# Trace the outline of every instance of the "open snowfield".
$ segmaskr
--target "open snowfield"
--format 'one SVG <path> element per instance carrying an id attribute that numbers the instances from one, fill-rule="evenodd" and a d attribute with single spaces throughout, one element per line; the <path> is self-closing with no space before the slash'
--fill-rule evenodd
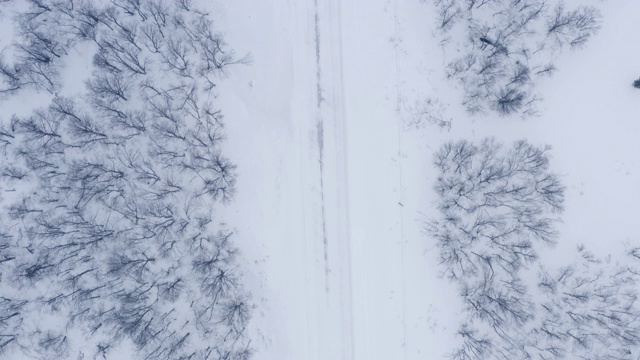
<path id="1" fill-rule="evenodd" d="M 522 119 L 516 116 L 468 115 L 461 104 L 461 85 L 445 78 L 445 64 L 450 56 L 436 28 L 436 11 L 430 0 L 197 0 L 198 6 L 211 14 L 215 27 L 238 56 L 250 54 L 251 64 L 229 66 L 228 76 L 215 84 L 216 107 L 222 110 L 225 133 L 224 154 L 237 165 L 237 192 L 230 203 L 216 207 L 213 217 L 233 230 L 235 245 L 240 248 L 239 266 L 254 309 L 248 333 L 256 360 L 397 360 L 444 359 L 460 344 L 456 332 L 465 315 L 456 284 L 440 277 L 437 248 L 426 232 L 426 222 L 438 215 L 433 154 L 445 141 L 463 139 L 478 141 L 490 135 L 505 143 L 524 138 L 536 145 L 551 144 L 551 169 L 559 174 L 567 192 L 558 246 L 541 254 L 542 262 L 553 266 L 574 260 L 576 245 L 584 243 L 598 255 L 618 257 L 628 244 L 640 244 L 637 207 L 640 202 L 640 90 L 630 86 L 640 75 L 639 3 L 607 0 L 567 1 L 568 6 L 590 3 L 603 13 L 602 29 L 580 50 L 563 52 L 554 63 L 558 69 L 554 76 L 537 82 L 536 92 L 542 96 L 538 116 Z M 65 96 L 73 97 L 88 75 L 92 60 L 75 49 L 64 72 Z M 29 114 L 36 104 L 47 104 L 52 96 L 41 94 L 0 103 L 0 119 Z M 128 342 L 111 355 L 121 359 L 134 358 Z M 0 0 L 0 30 L 8 35 L 11 29 Z M 13 35 L 0 36 L 0 49 L 8 46 Z"/>

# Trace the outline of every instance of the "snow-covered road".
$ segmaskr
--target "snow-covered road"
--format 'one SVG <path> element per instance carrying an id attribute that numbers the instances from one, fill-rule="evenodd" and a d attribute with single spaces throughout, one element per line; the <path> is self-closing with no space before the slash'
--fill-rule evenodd
<path id="1" fill-rule="evenodd" d="M 227 154 L 239 164 L 238 194 L 226 219 L 239 228 L 238 240 L 246 258 L 250 260 L 247 275 L 257 308 L 252 325 L 258 337 L 256 359 L 402 359 L 441 358 L 446 350 L 444 312 L 440 311 L 451 297 L 451 289 L 433 292 L 441 286 L 421 231 L 423 223 L 418 216 L 427 205 L 426 196 L 430 189 L 422 184 L 430 153 L 421 138 L 402 132 L 399 113 L 403 78 L 401 70 L 404 65 L 397 18 L 399 10 L 407 14 L 425 10 L 418 4 L 398 10 L 398 3 L 381 0 L 369 1 L 254 1 L 240 0 L 228 5 L 216 4 L 224 29 L 230 29 L 227 39 L 239 51 L 252 51 L 253 65 L 235 71 L 232 79 L 223 85 L 220 100 L 226 114 L 230 148 Z"/>

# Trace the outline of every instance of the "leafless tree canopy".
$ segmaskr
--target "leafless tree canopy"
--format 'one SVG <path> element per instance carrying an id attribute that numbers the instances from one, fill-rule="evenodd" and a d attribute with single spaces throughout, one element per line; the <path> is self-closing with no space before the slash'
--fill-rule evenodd
<path id="1" fill-rule="evenodd" d="M 30 115 L 0 120 L 0 204 L 0 355 L 53 359 L 78 357 L 79 345 L 65 331 L 79 331 L 96 358 L 109 358 L 122 339 L 133 342 L 141 359 L 249 359 L 252 350 L 245 332 L 252 306 L 241 284 L 232 232 L 219 225 L 214 216 L 214 204 L 231 200 L 235 187 L 235 167 L 222 153 L 223 117 L 213 104 L 215 81 L 230 65 L 247 60 L 233 56 L 207 16 L 185 2 L 118 0 L 107 2 L 60 0 L 48 1 L 32 0 L 29 10 L 17 18 L 20 34 L 15 44 L 15 59 L 0 58 L 0 91 L 7 96 L 29 88 L 58 93 L 61 69 L 72 48 L 93 53 L 93 70 L 82 96 L 73 99 L 55 95 L 53 102 Z M 38 320 L 39 315 L 56 320 L 49 326 Z"/>
<path id="2" fill-rule="evenodd" d="M 440 216 L 429 224 L 429 231 L 440 249 L 440 260 L 444 275 L 457 283 L 471 322 L 462 325 L 459 334 L 463 340 L 463 345 L 455 355 L 454 359 L 474 359 L 489 358 L 494 352 L 492 336 L 508 341 L 510 334 L 502 329 L 521 328 L 534 318 L 535 306 L 528 295 L 527 286 L 521 278 L 521 270 L 536 261 L 539 247 L 554 245 L 557 236 L 554 227 L 563 208 L 564 190 L 556 175 L 549 171 L 548 148 L 539 148 L 520 140 L 508 148 L 489 137 L 477 145 L 465 140 L 446 143 L 435 154 L 434 163 L 439 172 L 435 189 L 439 197 Z M 476 328 L 484 326 L 496 330 L 489 335 L 484 334 Z M 515 355 L 511 352 L 505 359 Z"/>
<path id="3" fill-rule="evenodd" d="M 536 147 L 525 141 L 518 141 L 508 147 L 492 139 L 485 139 L 479 145 L 465 140 L 446 143 L 435 154 L 434 163 L 439 173 L 435 187 L 439 200 L 440 215 L 429 223 L 428 230 L 440 250 L 440 260 L 444 275 L 458 284 L 468 317 L 458 330 L 459 347 L 450 355 L 455 360 L 506 359 L 636 359 L 640 349 L 640 308 L 637 303 L 640 277 L 640 249 L 631 246 L 625 261 L 615 262 L 610 258 L 598 258 L 581 246 L 576 260 L 553 270 L 544 269 L 537 258 L 542 247 L 553 246 L 558 236 L 554 227 L 563 209 L 564 189 L 557 176 L 549 170 L 549 147 Z M 540 267 L 537 282 L 532 280 L 530 269 Z"/>
<path id="4" fill-rule="evenodd" d="M 583 358 L 604 359 L 636 359 L 640 350 L 640 307 L 637 303 L 640 283 L 640 263 L 634 253 L 638 248 L 632 249 L 621 263 L 613 260 L 609 257 L 600 259 L 581 245 L 578 249 L 578 260 L 553 272 L 542 269 L 538 286 L 543 295 L 539 318 L 531 340 L 544 356 L 552 359 L 579 355 Z"/>
<path id="5" fill-rule="evenodd" d="M 477 145 L 464 140 L 445 144 L 436 154 L 434 162 L 440 173 L 435 189 L 441 199 L 439 207 L 442 216 L 431 225 L 432 233 L 436 238 L 442 251 L 441 259 L 446 268 L 446 277 L 463 280 L 477 277 L 491 279 L 502 279 L 518 272 L 520 268 L 536 259 L 537 255 L 536 246 L 555 244 L 556 236 L 554 226 L 563 207 L 564 189 L 556 175 L 549 172 L 548 148 L 538 148 L 525 141 L 519 141 L 507 148 L 490 137 Z"/>
<path id="6" fill-rule="evenodd" d="M 536 104 L 540 99 L 533 92 L 536 80 L 541 76 L 551 75 L 554 69 L 552 62 L 563 48 L 575 49 L 584 45 L 599 29 L 601 16 L 597 9 L 587 6 L 579 6 L 572 10 L 567 10 L 563 3 L 553 6 L 546 0 L 525 1 L 519 0 L 502 1 L 488 0 L 437 0 L 436 5 L 439 27 L 443 35 L 443 46 L 455 56 L 448 60 L 447 76 L 463 85 L 464 91 L 463 104 L 469 113 L 482 113 L 491 110 L 501 115 L 519 114 L 531 115 L 536 113 Z"/>

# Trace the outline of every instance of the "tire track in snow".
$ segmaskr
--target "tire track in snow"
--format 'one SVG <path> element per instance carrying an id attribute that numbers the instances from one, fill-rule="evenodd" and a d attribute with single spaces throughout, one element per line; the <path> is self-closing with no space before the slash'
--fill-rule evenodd
<path id="1" fill-rule="evenodd" d="M 342 57 L 342 24 L 340 0 L 314 0 L 315 10 L 315 36 L 317 76 L 317 134 L 319 150 L 323 235 L 327 304 L 332 326 L 339 326 L 339 329 L 332 328 L 334 343 L 326 345 L 338 347 L 334 359 L 353 360 L 354 356 L 353 332 L 350 239 L 347 170 L 347 142 L 344 103 L 345 98 Z"/>
<path id="2" fill-rule="evenodd" d="M 315 44 L 316 66 L 316 79 L 317 85 L 316 89 L 317 93 L 317 108 L 319 109 L 323 100 L 322 95 L 322 88 L 321 79 L 322 75 L 320 57 L 320 47 L 321 49 L 320 40 L 320 21 L 318 4 L 318 0 L 314 0 L 314 11 L 315 9 L 314 18 L 314 26 Z"/>
<path id="3" fill-rule="evenodd" d="M 323 101 L 322 90 L 322 78 L 320 32 L 320 21 L 318 4 L 318 0 L 314 0 L 314 28 L 316 67 L 316 99 L 317 111 L 316 120 L 318 149 L 319 153 L 320 181 L 321 212 L 322 220 L 322 231 L 325 280 L 325 291 L 328 295 L 330 291 L 329 280 L 329 272 L 330 274 L 326 216 L 325 196 L 324 175 L 324 119 L 321 109 Z"/>
<path id="4" fill-rule="evenodd" d="M 348 192 L 349 188 L 348 180 L 347 145 L 347 129 L 344 103 L 345 99 L 343 69 L 343 52 L 342 39 L 343 41 L 341 5 L 344 3 L 340 0 L 332 1 L 335 12 L 333 16 L 334 21 L 333 26 L 337 33 L 337 41 L 332 41 L 334 66 L 333 71 L 334 96 L 333 117 L 335 121 L 336 151 L 337 149 L 336 166 L 337 174 L 342 192 L 337 194 L 337 206 L 342 208 L 344 214 L 335 214 L 339 222 L 338 236 L 336 240 L 341 247 L 340 260 L 341 279 L 340 286 L 340 303 L 343 331 L 343 359 L 352 360 L 355 356 L 354 346 L 352 296 L 351 247 Z"/>
<path id="5" fill-rule="evenodd" d="M 395 59 L 396 81 L 396 112 L 398 116 L 397 120 L 398 136 L 398 159 L 399 179 L 400 231 L 401 252 L 402 272 L 402 312 L 403 342 L 402 346 L 404 359 L 407 359 L 408 355 L 407 330 L 407 316 L 406 293 L 406 273 L 405 250 L 404 225 L 404 189 L 403 178 L 402 159 L 403 155 L 402 146 L 403 142 L 402 137 L 402 126 L 401 109 L 402 103 L 400 74 L 399 51 L 399 47 L 401 42 L 398 27 L 398 0 L 394 0 L 394 41 Z"/>

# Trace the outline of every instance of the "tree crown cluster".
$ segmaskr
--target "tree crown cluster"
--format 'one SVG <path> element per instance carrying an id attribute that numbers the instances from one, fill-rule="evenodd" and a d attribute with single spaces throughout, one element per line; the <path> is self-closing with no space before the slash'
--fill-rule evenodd
<path id="1" fill-rule="evenodd" d="M 555 226 L 563 209 L 564 189 L 557 175 L 549 170 L 549 147 L 537 147 L 520 140 L 508 147 L 489 137 L 477 144 L 464 140 L 445 144 L 434 154 L 434 164 L 439 172 L 435 187 L 439 200 L 439 215 L 429 223 L 428 231 L 438 245 L 443 274 L 457 284 L 464 302 L 467 319 L 458 330 L 460 345 L 450 356 L 457 360 L 503 359 L 563 359 L 573 356 L 587 359 L 634 359 L 640 349 L 640 307 L 637 303 L 640 277 L 640 249 L 631 247 L 624 261 L 616 262 L 610 258 L 600 259 L 580 245 L 575 261 L 554 270 L 547 270 L 537 258 L 544 247 L 554 246 L 558 236 Z M 531 276 L 535 267 L 539 268 L 537 276 Z"/>
<path id="2" fill-rule="evenodd" d="M 501 1 L 497 0 L 437 0 L 438 28 L 442 31 L 444 49 L 456 55 L 448 61 L 447 76 L 461 84 L 464 90 L 463 105 L 470 114 L 492 111 L 502 115 L 520 114 L 531 115 L 537 113 L 536 104 L 540 99 L 534 92 L 534 84 L 539 77 L 551 75 L 555 70 L 553 62 L 563 48 L 576 49 L 581 47 L 599 30 L 601 15 L 595 7 L 579 6 L 570 10 L 561 2 L 554 6 L 545 0 L 524 1 L 520 0 Z"/>
<path id="3" fill-rule="evenodd" d="M 53 102 L 27 116 L 0 120 L 0 203 L 0 290 L 0 355 L 50 359 L 89 356 L 111 358 L 120 344 L 131 344 L 141 359 L 248 359 L 251 354 L 250 341 L 245 333 L 252 306 L 241 282 L 232 232 L 216 221 L 215 204 L 231 200 L 235 187 L 235 166 L 221 153 L 224 134 L 222 115 L 213 105 L 215 82 L 230 65 L 244 60 L 236 58 L 213 27 L 209 16 L 192 7 L 189 0 L 167 2 L 124 0 L 105 2 L 62 0 L 32 0 L 27 10 L 16 17 L 18 36 L 8 57 L 0 58 L 0 91 L 6 98 L 31 90 L 51 92 Z M 61 72 L 74 48 L 93 55 L 92 70 L 79 97 L 58 96 L 63 90 Z"/>

